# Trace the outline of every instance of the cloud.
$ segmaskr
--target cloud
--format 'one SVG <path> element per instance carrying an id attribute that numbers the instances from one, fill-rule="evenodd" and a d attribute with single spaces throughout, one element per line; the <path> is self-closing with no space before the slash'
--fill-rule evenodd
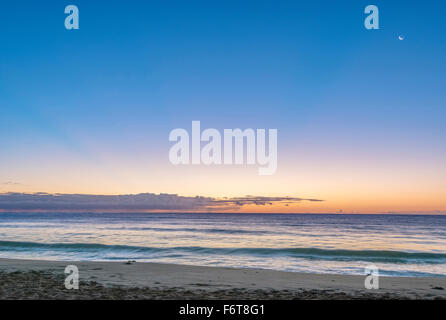
<path id="1" fill-rule="evenodd" d="M 21 185 L 20 183 L 12 181 L 6 181 L 4 182 L 0 182 L 0 185 L 5 185 L 10 186 L 17 185 Z"/>
<path id="2" fill-rule="evenodd" d="M 0 210 L 5 211 L 26 211 L 28 210 L 41 211 L 148 211 L 152 210 L 189 211 L 236 210 L 245 205 L 255 205 L 259 206 L 270 205 L 277 203 L 289 204 L 304 201 L 323 201 L 315 199 L 307 199 L 292 197 L 261 197 L 251 196 L 219 199 L 215 198 L 198 196 L 194 197 L 187 197 L 174 194 L 157 194 L 149 193 L 122 195 L 100 195 L 78 194 L 60 194 L 38 193 L 11 193 L 6 193 L 0 194 Z"/>
<path id="3" fill-rule="evenodd" d="M 5 193 L 0 195 L 0 209 L 5 210 L 172 210 L 195 209 L 201 208 L 207 206 L 212 200 L 211 198 L 199 197 L 185 197 L 169 194 L 157 194 L 147 193 L 131 195 L 99 195 L 77 194 L 20 193 Z"/>
<path id="4" fill-rule="evenodd" d="M 274 197 L 252 196 L 248 196 L 244 197 L 225 198 L 213 201 L 214 204 L 230 204 L 238 206 L 251 205 L 258 205 L 262 206 L 267 205 L 272 205 L 276 203 L 293 204 L 298 202 L 305 201 L 318 202 L 324 200 L 314 199 L 309 199 L 293 197 Z"/>

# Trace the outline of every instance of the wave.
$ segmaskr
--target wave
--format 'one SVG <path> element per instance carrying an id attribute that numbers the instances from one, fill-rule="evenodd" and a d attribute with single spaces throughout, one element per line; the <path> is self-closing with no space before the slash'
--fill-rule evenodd
<path id="1" fill-rule="evenodd" d="M 0 252 L 22 252 L 51 251 L 71 253 L 94 253 L 100 256 L 103 252 L 108 258 L 113 259 L 113 253 L 117 256 L 125 258 L 126 254 L 133 257 L 136 255 L 142 259 L 149 258 L 154 255 L 161 254 L 172 254 L 219 255 L 238 255 L 264 257 L 279 256 L 318 260 L 353 261 L 360 261 L 398 263 L 431 264 L 441 264 L 446 263 L 446 254 L 440 253 L 414 252 L 390 251 L 368 250 L 334 250 L 314 248 L 227 248 L 205 247 L 150 247 L 119 245 L 109 245 L 94 243 L 47 243 L 25 242 L 0 241 Z"/>
<path id="2" fill-rule="evenodd" d="M 142 231 L 170 232 L 185 232 L 202 233 L 241 234 L 263 235 L 268 234 L 283 234 L 287 232 L 277 232 L 269 230 L 256 230 L 234 229 L 208 228 L 171 228 L 149 227 L 103 227 L 102 230 L 111 230 Z M 11 228 L 15 229 L 26 228 L 33 228 L 44 229 L 57 228 L 62 227 L 57 224 L 49 225 L 31 224 L 27 223 L 21 224 L 8 224 L 0 223 L 0 228 Z"/>
<path id="3" fill-rule="evenodd" d="M 279 232 L 276 232 L 264 230 L 255 230 L 233 229 L 229 229 L 207 228 L 168 228 L 146 227 L 119 227 L 115 228 L 111 227 L 107 227 L 106 230 L 119 230 L 142 231 L 146 231 L 169 232 L 191 232 L 195 233 L 199 232 L 204 233 L 211 233 L 234 234 L 252 234 L 256 235 L 275 234 L 279 234 Z M 284 234 L 281 231 L 280 234 Z"/>

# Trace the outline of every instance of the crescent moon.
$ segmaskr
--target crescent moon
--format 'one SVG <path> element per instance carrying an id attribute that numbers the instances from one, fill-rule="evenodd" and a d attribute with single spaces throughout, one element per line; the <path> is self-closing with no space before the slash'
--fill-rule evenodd
<path id="1" fill-rule="evenodd" d="M 397 38 L 402 41 L 403 39 L 404 41 L 404 36 L 401 35 Z"/>

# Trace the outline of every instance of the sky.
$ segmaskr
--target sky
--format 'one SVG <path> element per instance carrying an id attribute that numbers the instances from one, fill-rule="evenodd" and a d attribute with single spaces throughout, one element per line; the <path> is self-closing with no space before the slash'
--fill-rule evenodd
<path id="1" fill-rule="evenodd" d="M 19 203 L 31 193 L 63 194 L 100 195 L 170 194 L 193 201 L 194 205 L 178 206 L 176 210 L 213 210 L 224 199 L 231 200 L 227 209 L 245 212 L 282 212 L 423 213 L 446 213 L 446 128 L 446 45 L 444 13 L 446 6 L 443 2 L 427 0 L 415 6 L 407 1 L 149 1 L 19 1 L 0 6 L 0 193 L 15 193 L 0 196 L 0 210 L 12 210 L 1 201 Z M 169 133 L 176 128 L 190 129 L 193 120 L 200 121 L 202 128 L 231 129 L 261 128 L 278 130 L 278 166 L 274 176 L 257 175 L 258 166 L 246 165 L 221 166 L 189 165 L 174 166 L 169 161 Z M 379 7 L 380 30 L 366 30 L 364 9 L 370 3 Z M 80 30 L 66 30 L 64 7 L 71 3 L 79 8 Z M 173 209 L 148 205 L 147 210 Z M 196 195 L 208 200 L 196 204 Z M 41 201 L 48 200 L 49 195 L 43 194 Z"/>

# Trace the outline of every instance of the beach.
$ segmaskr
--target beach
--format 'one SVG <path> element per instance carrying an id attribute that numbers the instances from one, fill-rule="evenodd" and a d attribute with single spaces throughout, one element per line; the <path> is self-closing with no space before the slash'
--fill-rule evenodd
<path id="1" fill-rule="evenodd" d="M 0 259 L 0 299 L 98 299 L 102 300 L 117 299 L 137 300 L 144 299 L 154 300 L 189 299 L 209 300 L 224 299 L 268 300 L 275 299 L 283 300 L 306 299 L 316 300 L 325 299 L 347 300 L 360 299 L 446 299 L 446 278 L 400 277 L 379 277 L 379 289 L 365 289 L 364 284 L 365 276 L 353 275 L 317 274 L 254 269 L 191 266 L 170 264 L 134 262 L 92 262 L 27 260 L 13 259 Z M 67 265 L 75 265 L 79 271 L 79 289 L 66 290 L 64 282 L 67 275 L 64 272 Z"/>
<path id="2" fill-rule="evenodd" d="M 120 214 L 2 213 L 0 224 L 0 299 L 205 299 L 246 300 L 286 299 L 446 299 L 446 257 L 445 236 L 446 216 L 302 215 L 220 214 L 136 214 L 124 213 Z M 79 290 L 66 290 L 65 285 L 65 267 L 75 265 L 79 272 Z M 365 289 L 366 274 L 372 266 L 379 272 L 379 289 Z"/>

